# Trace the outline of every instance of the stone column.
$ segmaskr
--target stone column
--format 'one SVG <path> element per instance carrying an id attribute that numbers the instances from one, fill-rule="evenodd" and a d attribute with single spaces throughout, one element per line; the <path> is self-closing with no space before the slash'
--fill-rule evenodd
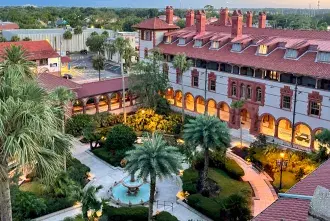
<path id="1" fill-rule="evenodd" d="M 95 96 L 94 99 L 94 104 L 96 109 L 96 113 L 99 113 L 99 96 Z"/>
<path id="2" fill-rule="evenodd" d="M 83 114 L 86 114 L 86 106 L 88 99 L 89 98 L 84 98 L 80 101 L 82 101 L 83 107 Z"/>
<path id="3" fill-rule="evenodd" d="M 277 138 L 278 138 L 278 129 L 279 123 L 275 122 L 275 130 L 274 137 Z"/>
<path id="4" fill-rule="evenodd" d="M 108 94 L 107 95 L 107 100 L 108 108 L 108 112 L 111 111 L 111 100 L 112 94 L 110 93 Z"/>

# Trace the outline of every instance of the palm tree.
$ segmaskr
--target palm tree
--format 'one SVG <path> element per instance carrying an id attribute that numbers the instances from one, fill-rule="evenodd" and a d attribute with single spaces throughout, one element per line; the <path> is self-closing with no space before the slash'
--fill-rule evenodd
<path id="1" fill-rule="evenodd" d="M 128 57 L 124 54 L 127 52 L 127 48 L 130 48 L 131 46 L 129 40 L 122 37 L 117 37 L 114 41 L 114 42 L 109 45 L 108 46 L 109 51 L 112 53 L 118 53 L 118 63 L 120 63 L 120 68 L 122 79 L 122 93 L 123 105 L 124 119 L 124 123 L 126 123 L 126 117 L 127 119 L 126 112 L 126 105 L 125 86 L 125 81 L 124 74 L 123 61 L 122 61 L 125 56 Z"/>
<path id="2" fill-rule="evenodd" d="M 156 182 L 157 178 L 163 178 L 168 177 L 178 172 L 181 167 L 181 160 L 178 156 L 177 147 L 168 146 L 160 134 L 153 133 L 151 137 L 148 135 L 142 146 L 137 145 L 135 149 L 127 152 L 127 164 L 125 168 L 130 174 L 137 173 L 137 177 L 144 179 L 150 178 L 150 187 L 149 210 L 149 216 L 148 220 L 151 221 L 153 214 L 153 206 L 156 187 Z"/>
<path id="3" fill-rule="evenodd" d="M 28 60 L 26 50 L 24 49 L 20 46 L 11 45 L 10 47 L 5 48 L 5 51 L 3 56 L 2 57 L 3 61 L 0 65 L 0 77 L 7 70 L 13 68 L 15 69 L 24 76 L 30 77 L 31 78 L 35 76 L 34 74 L 34 70 L 36 70 L 36 64 L 33 62 Z"/>
<path id="4" fill-rule="evenodd" d="M 83 192 L 81 201 L 82 205 L 82 213 L 84 218 L 88 218 L 88 211 L 90 210 L 94 210 L 95 212 L 96 213 L 101 210 L 102 206 L 102 201 L 97 198 L 96 195 L 99 191 L 99 190 L 103 188 L 101 185 L 96 187 L 95 186 L 91 186 L 89 187 Z"/>
<path id="5" fill-rule="evenodd" d="M 60 122 L 45 90 L 41 88 L 33 78 L 27 64 L 23 56 L 21 56 L 22 60 L 17 59 L 16 62 L 6 60 L 1 64 L 2 70 L 1 69 L 2 78 L 0 82 L 0 180 L 0 220 L 12 221 L 12 214 L 9 181 L 9 170 L 8 163 L 15 160 L 20 167 L 31 166 L 36 170 L 40 177 L 44 178 L 46 182 L 52 180 L 58 173 L 63 164 L 62 155 L 70 152 L 71 144 L 71 137 L 62 133 L 58 129 Z M 15 51 L 22 55 L 22 51 L 16 51 L 15 47 Z M 11 57 L 8 54 L 4 57 Z"/>
<path id="6" fill-rule="evenodd" d="M 173 67 L 177 69 L 181 75 L 181 82 L 182 100 L 182 122 L 184 122 L 184 87 L 183 76 L 184 72 L 188 71 L 193 65 L 191 60 L 187 60 L 185 53 L 181 53 L 183 54 L 178 54 L 174 57 L 173 66 Z"/>
<path id="7" fill-rule="evenodd" d="M 200 115 L 193 119 L 188 123 L 184 125 L 184 139 L 186 142 L 191 144 L 195 147 L 200 146 L 204 151 L 204 168 L 202 172 L 200 182 L 201 186 L 200 191 L 203 192 L 206 190 L 206 182 L 208 173 L 209 157 L 209 150 L 223 149 L 229 147 L 230 143 L 230 137 L 229 130 L 225 123 L 221 122 L 218 118 L 214 116 L 204 115 Z"/>
<path id="8" fill-rule="evenodd" d="M 245 101 L 243 100 L 237 100 L 239 101 L 235 101 L 231 103 L 231 108 L 232 108 L 239 111 L 241 110 L 245 103 Z M 240 134 L 240 145 L 242 148 L 243 144 L 242 144 L 243 142 L 242 133 L 241 118 L 239 113 L 239 118 Z"/>
<path id="9" fill-rule="evenodd" d="M 75 94 L 70 90 L 65 87 L 57 87 L 55 90 L 50 93 L 50 96 L 53 101 L 55 106 L 59 108 L 60 108 L 60 117 L 62 121 L 61 128 L 62 133 L 64 134 L 65 132 L 66 112 L 66 107 L 67 103 L 71 101 L 75 98 Z M 64 154 L 64 171 L 66 171 L 66 157 Z"/>
<path id="10" fill-rule="evenodd" d="M 95 55 L 92 60 L 92 64 L 94 69 L 97 70 L 98 70 L 99 74 L 99 81 L 101 81 L 101 70 L 104 70 L 105 64 L 105 59 L 103 55 L 99 54 L 97 55 Z"/>

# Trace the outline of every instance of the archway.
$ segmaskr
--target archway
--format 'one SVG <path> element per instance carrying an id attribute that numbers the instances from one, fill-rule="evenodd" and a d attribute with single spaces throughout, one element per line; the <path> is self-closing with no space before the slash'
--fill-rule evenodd
<path id="1" fill-rule="evenodd" d="M 106 95 L 101 95 L 99 98 L 99 112 L 104 112 L 108 110 L 108 100 Z"/>
<path id="2" fill-rule="evenodd" d="M 227 122 L 229 121 L 230 111 L 229 105 L 224 102 L 222 102 L 221 104 L 220 102 L 219 111 L 219 116 L 222 121 L 226 121 Z"/>
<path id="3" fill-rule="evenodd" d="M 187 110 L 194 111 L 194 96 L 193 98 L 192 94 L 188 93 L 185 95 L 185 107 Z"/>
<path id="4" fill-rule="evenodd" d="M 251 125 L 251 120 L 249 112 L 248 113 L 247 109 L 243 108 L 240 112 L 240 115 L 242 128 L 246 129 L 250 129 Z"/>
<path id="5" fill-rule="evenodd" d="M 207 111 L 208 109 L 208 114 L 212 116 L 216 116 L 217 114 L 217 109 L 215 100 L 211 99 L 207 102 L 209 103 L 207 104 L 208 106 Z"/>
<path id="6" fill-rule="evenodd" d="M 205 111 L 205 101 L 203 97 L 199 96 L 196 98 L 196 102 L 195 106 L 196 104 L 196 109 L 197 113 L 199 113 L 203 114 Z"/>
<path id="7" fill-rule="evenodd" d="M 75 100 L 73 103 L 73 114 L 78 114 L 83 112 L 83 102 L 80 100 Z"/>
<path id="8" fill-rule="evenodd" d="M 177 107 L 182 107 L 182 96 L 183 96 L 181 91 L 176 91 L 175 94 L 175 102 Z"/>
<path id="9" fill-rule="evenodd" d="M 268 114 L 263 114 L 265 115 L 261 116 L 260 127 L 260 133 L 265 134 L 263 135 L 274 136 L 275 134 L 275 119 L 272 115 Z"/>
<path id="10" fill-rule="evenodd" d="M 306 124 L 302 123 L 298 123 L 297 125 L 296 123 L 294 134 L 294 143 L 304 147 L 310 147 L 312 135 L 311 132 L 311 130 Z"/>
<path id="11" fill-rule="evenodd" d="M 86 113 L 89 114 L 94 114 L 96 113 L 96 109 L 95 98 L 93 97 L 91 97 L 87 100 L 86 105 Z"/>
<path id="12" fill-rule="evenodd" d="M 121 107 L 121 97 L 119 92 L 115 92 L 117 93 L 113 93 L 111 96 L 110 103 L 111 101 L 111 110 L 117 109 Z"/>
<path id="13" fill-rule="evenodd" d="M 170 104 L 173 105 L 174 103 L 174 92 L 172 88 L 169 88 L 166 90 L 165 97 Z"/>
<path id="14" fill-rule="evenodd" d="M 291 142 L 292 132 L 292 127 L 291 123 L 288 119 L 284 119 L 284 118 L 278 121 L 278 138 L 288 142 Z"/>
<path id="15" fill-rule="evenodd" d="M 314 133 L 314 150 L 317 151 L 320 149 L 320 142 L 317 140 L 316 140 L 315 136 L 322 132 L 322 129 L 317 129 Z"/>

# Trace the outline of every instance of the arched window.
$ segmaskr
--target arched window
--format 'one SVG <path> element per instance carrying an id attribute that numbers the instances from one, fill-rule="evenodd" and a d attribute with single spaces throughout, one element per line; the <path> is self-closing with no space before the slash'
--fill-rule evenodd
<path id="1" fill-rule="evenodd" d="M 256 92 L 257 97 L 256 95 L 256 101 L 259 102 L 263 101 L 262 100 L 262 91 L 260 87 L 257 87 Z"/>
<path id="2" fill-rule="evenodd" d="M 246 86 L 243 84 L 241 84 L 240 89 L 240 96 L 241 98 L 245 98 L 246 96 Z"/>
<path id="3" fill-rule="evenodd" d="M 237 89 L 236 84 L 234 81 L 232 84 L 232 88 L 231 95 L 235 97 L 237 96 Z"/>
<path id="4" fill-rule="evenodd" d="M 252 90 L 251 86 L 247 86 L 247 94 L 246 98 L 249 99 L 253 98 L 252 97 Z"/>
<path id="5" fill-rule="evenodd" d="M 237 66 L 234 66 L 233 69 L 233 73 L 235 74 L 239 74 L 239 69 L 241 69 Z"/>

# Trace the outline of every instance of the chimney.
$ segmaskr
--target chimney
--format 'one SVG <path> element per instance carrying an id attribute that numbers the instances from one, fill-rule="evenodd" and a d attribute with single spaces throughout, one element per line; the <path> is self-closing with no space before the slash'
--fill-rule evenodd
<path id="1" fill-rule="evenodd" d="M 259 15 L 259 28 L 266 28 L 266 13 L 264 12 L 260 12 Z"/>
<path id="2" fill-rule="evenodd" d="M 171 25 L 173 24 L 173 20 L 174 14 L 173 7 L 171 6 L 166 6 L 166 22 Z"/>
<path id="3" fill-rule="evenodd" d="M 220 25 L 222 26 L 226 26 L 226 24 L 228 20 L 228 15 L 229 11 L 228 8 L 223 9 L 222 7 L 220 10 Z"/>
<path id="4" fill-rule="evenodd" d="M 194 10 L 189 9 L 188 11 L 187 9 L 186 16 L 186 23 L 185 27 L 189 27 L 194 25 L 195 21 L 195 15 Z"/>
<path id="5" fill-rule="evenodd" d="M 198 33 L 202 33 L 205 32 L 206 22 L 206 16 L 204 11 L 199 10 L 197 13 L 196 18 L 196 30 Z"/>
<path id="6" fill-rule="evenodd" d="M 234 38 L 243 36 L 242 35 L 243 18 L 243 16 L 240 10 L 239 11 L 235 10 L 232 15 L 232 27 L 231 36 Z"/>
<path id="7" fill-rule="evenodd" d="M 323 187 L 319 186 L 315 189 L 313 197 L 311 201 L 308 213 L 308 217 L 307 220 L 310 221 L 321 221 L 330 220 L 330 191 L 327 189 Z"/>
<path id="8" fill-rule="evenodd" d="M 253 24 L 253 12 L 251 11 L 247 11 L 246 16 L 246 27 L 251 28 Z"/>

